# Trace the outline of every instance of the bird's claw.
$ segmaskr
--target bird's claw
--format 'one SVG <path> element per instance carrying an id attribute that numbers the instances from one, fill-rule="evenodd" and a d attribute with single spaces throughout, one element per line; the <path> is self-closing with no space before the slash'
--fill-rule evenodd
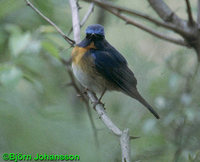
<path id="1" fill-rule="evenodd" d="M 97 101 L 93 102 L 92 101 L 93 107 L 94 110 L 98 104 L 100 104 L 104 107 L 105 105 L 105 104 L 101 102 L 102 101 L 98 99 Z M 105 109 L 106 108 L 104 108 L 104 109 Z"/>

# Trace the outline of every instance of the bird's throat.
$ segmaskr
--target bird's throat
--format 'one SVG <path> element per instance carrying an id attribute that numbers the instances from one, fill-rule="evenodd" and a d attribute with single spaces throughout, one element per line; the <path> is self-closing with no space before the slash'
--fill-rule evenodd
<path id="1" fill-rule="evenodd" d="M 94 42 L 91 42 L 88 46 L 84 47 L 81 47 L 77 45 L 77 47 L 76 45 L 72 51 L 72 62 L 75 64 L 80 64 L 81 62 L 81 60 L 84 55 L 85 54 L 86 54 L 88 50 L 92 49 L 96 49 L 95 44 L 94 46 Z"/>

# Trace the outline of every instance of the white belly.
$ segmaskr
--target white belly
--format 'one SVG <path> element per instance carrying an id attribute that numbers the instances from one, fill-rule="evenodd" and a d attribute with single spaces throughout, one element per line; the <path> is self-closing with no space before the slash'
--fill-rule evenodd
<path id="1" fill-rule="evenodd" d="M 98 84 L 98 78 L 94 78 L 96 79 L 90 77 L 87 73 L 83 72 L 81 68 L 79 66 L 75 65 L 72 62 L 72 69 L 74 74 L 76 78 L 80 83 L 83 86 L 88 89 L 98 93 L 98 92 L 102 93 L 102 92 L 104 88 L 105 87 L 101 87 L 104 85 Z"/>
<path id="2" fill-rule="evenodd" d="M 88 87 L 88 82 L 89 82 L 87 74 L 82 71 L 79 66 L 77 66 L 72 63 L 72 69 L 74 74 L 76 78 L 81 84 L 82 85 L 86 88 Z"/>

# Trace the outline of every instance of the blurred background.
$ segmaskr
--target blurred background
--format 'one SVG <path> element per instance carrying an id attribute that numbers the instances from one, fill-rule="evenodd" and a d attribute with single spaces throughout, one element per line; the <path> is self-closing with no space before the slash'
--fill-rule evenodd
<path id="1" fill-rule="evenodd" d="M 61 57 L 69 60 L 72 49 L 66 41 L 48 24 L 21 0 L 0 0 L 0 125 L 0 155 L 7 152 L 33 154 L 39 153 L 56 154 L 79 154 L 82 162 L 121 162 L 121 153 L 119 141 L 102 123 L 95 111 L 91 108 L 93 118 L 98 131 L 99 149 L 95 144 L 92 127 L 85 106 L 73 88 L 65 85 L 70 82 L 66 67 L 57 59 Z M 87 25 L 98 23 L 104 25 L 107 40 L 122 53 L 129 63 L 129 67 L 133 70 L 138 81 L 138 88 L 142 95 L 147 99 L 160 115 L 161 119 L 157 120 L 138 102 L 123 94 L 116 92 L 107 92 L 103 99 L 107 113 L 116 125 L 121 129 L 129 128 L 131 136 L 137 136 L 141 138 L 131 141 L 131 149 L 132 161 L 145 162 L 175 162 L 200 161 L 200 110 L 200 87 L 200 74 L 190 77 L 197 65 L 196 55 L 193 50 L 160 40 L 130 25 L 126 25 L 123 21 L 95 6 L 94 12 L 81 30 L 83 40 L 84 32 Z M 33 4 L 61 28 L 65 33 L 69 32 L 72 26 L 71 19 L 71 11 L 67 0 L 35 0 Z M 146 0 L 111 1 L 116 4 L 143 12 L 158 18 Z M 184 1 L 176 0 L 166 0 L 165 2 L 181 17 L 187 19 L 187 15 Z M 79 1 L 80 8 L 80 18 L 82 18 L 89 8 L 89 4 Z M 176 36 L 176 35 L 144 22 L 148 26 L 160 31 L 168 35 Z M 196 4 L 197 0 L 191 1 L 193 14 L 197 12 Z M 69 36 L 73 39 L 73 33 Z"/>

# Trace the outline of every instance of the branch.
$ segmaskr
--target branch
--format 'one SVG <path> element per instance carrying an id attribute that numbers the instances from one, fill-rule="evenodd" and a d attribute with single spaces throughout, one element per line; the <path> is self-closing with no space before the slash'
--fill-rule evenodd
<path id="1" fill-rule="evenodd" d="M 64 32 L 54 23 L 48 18 L 43 14 L 31 3 L 30 2 L 29 0 L 25 0 L 26 4 L 29 6 L 37 13 L 45 20 L 55 28 L 58 32 L 58 34 L 59 32 L 61 36 L 72 46 L 76 43 L 75 42 L 64 34 Z"/>
<path id="2" fill-rule="evenodd" d="M 197 3 L 198 6 L 198 8 L 197 11 L 198 9 L 197 14 L 197 22 L 200 27 L 200 0 L 198 0 L 198 5 Z"/>
<path id="3" fill-rule="evenodd" d="M 94 3 L 91 3 L 90 7 L 89 7 L 88 11 L 83 18 L 80 24 L 80 27 L 82 27 L 86 22 L 90 16 L 94 9 Z M 69 36 L 73 30 L 73 27 L 69 30 L 68 35 Z"/>
<path id="4" fill-rule="evenodd" d="M 193 24 L 194 26 L 194 22 L 191 10 L 191 8 L 189 0 L 185 0 L 187 8 L 188 18 L 188 24 L 192 26 Z"/>
<path id="5" fill-rule="evenodd" d="M 105 107 L 104 109 L 103 104 L 97 104 L 95 107 L 95 109 L 97 112 L 100 118 L 103 122 L 108 128 L 108 129 L 112 131 L 115 135 L 120 136 L 122 135 L 122 131 L 116 126 L 106 114 L 105 111 Z M 98 99 L 94 93 L 89 91 L 87 91 L 88 96 L 90 99 L 92 103 L 98 103 Z"/>
<path id="6" fill-rule="evenodd" d="M 77 2 L 76 0 L 69 0 L 70 5 L 72 14 L 72 21 L 73 27 L 74 39 L 77 44 L 81 41 L 80 36 L 80 24 L 78 11 Z"/>
<path id="7" fill-rule="evenodd" d="M 127 17 L 123 15 L 118 12 L 108 8 L 104 7 L 104 9 L 105 9 L 111 13 L 115 15 L 123 20 L 128 24 L 131 24 L 151 34 L 159 38 L 167 41 L 173 43 L 184 46 L 189 47 L 191 47 L 182 39 L 178 39 L 167 36 L 161 33 L 155 31 L 135 21 L 130 19 Z"/>
<path id="8" fill-rule="evenodd" d="M 130 149 L 129 142 L 130 144 L 129 140 L 130 142 L 129 134 L 129 130 L 127 129 L 125 129 L 122 133 L 120 140 L 121 147 L 122 153 L 122 162 L 126 162 L 130 161 L 129 156 L 130 158 Z"/>
<path id="9" fill-rule="evenodd" d="M 179 24 L 181 22 L 182 24 L 182 21 L 168 6 L 163 0 L 148 0 L 152 8 L 154 9 L 161 19 L 162 19 L 166 22 L 174 23 L 175 24 Z"/>
<path id="10" fill-rule="evenodd" d="M 164 28 L 172 30 L 180 34 L 180 33 L 184 35 L 186 35 L 190 34 L 185 31 L 179 28 L 173 24 L 168 24 L 170 23 L 163 22 L 151 17 L 148 15 L 135 10 L 130 9 L 122 7 L 115 5 L 112 4 L 107 2 L 97 0 L 93 0 L 91 1 L 103 8 L 105 8 L 105 7 L 117 10 L 118 12 L 122 12 L 127 13 L 132 15 L 137 16 L 157 25 L 158 26 L 164 27 Z M 92 0 L 83 0 L 89 2 Z"/>
<path id="11" fill-rule="evenodd" d="M 191 33 L 191 28 L 188 27 L 186 22 L 177 16 L 168 6 L 163 0 L 148 0 L 148 2 L 149 2 L 151 6 L 155 11 L 161 19 L 168 23 L 174 24 L 175 25 L 180 29 L 184 30 L 184 31 L 189 34 L 185 35 L 184 35 L 180 33 L 183 37 L 188 37 L 186 38 L 193 36 L 194 36 L 192 32 Z"/>

